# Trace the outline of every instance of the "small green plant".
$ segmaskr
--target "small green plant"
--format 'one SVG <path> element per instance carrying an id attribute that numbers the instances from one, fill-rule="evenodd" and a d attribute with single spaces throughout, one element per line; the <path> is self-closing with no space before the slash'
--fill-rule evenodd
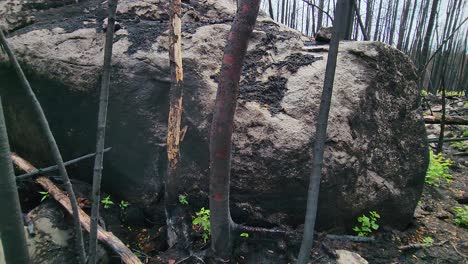
<path id="1" fill-rule="evenodd" d="M 199 210 L 201 211 L 196 212 L 196 216 L 191 223 L 195 226 L 201 227 L 203 231 L 203 232 L 202 236 L 205 243 L 206 243 L 209 237 L 211 232 L 210 219 L 210 210 L 208 210 L 203 207 Z"/>
<path id="2" fill-rule="evenodd" d="M 422 242 L 422 244 L 426 247 L 432 246 L 434 241 L 431 237 L 428 236 L 424 237 L 424 238 Z"/>
<path id="3" fill-rule="evenodd" d="M 468 137 L 468 130 L 463 130 L 462 136 L 464 137 Z M 467 108 L 468 106 L 468 105 L 466 106 Z M 467 103 L 468 103 L 468 102 L 464 102 Z"/>
<path id="4" fill-rule="evenodd" d="M 101 202 L 104 206 L 105 209 L 111 208 L 109 207 L 115 203 L 111 200 L 110 195 L 108 195 L 108 196 L 101 200 Z"/>
<path id="5" fill-rule="evenodd" d="M 179 195 L 179 200 L 180 204 L 184 205 L 188 205 L 188 203 L 187 196 L 185 195 Z"/>
<path id="6" fill-rule="evenodd" d="M 460 227 L 468 228 L 468 205 L 464 205 L 463 207 L 454 207 L 452 210 L 455 216 L 454 221 L 457 225 L 462 226 Z"/>
<path id="7" fill-rule="evenodd" d="M 380 215 L 375 211 L 371 211 L 369 212 L 370 216 L 369 217 L 365 215 L 365 214 L 360 217 L 357 219 L 360 224 L 361 222 L 361 226 L 355 226 L 352 230 L 356 231 L 358 236 L 361 237 L 366 237 L 374 231 L 378 230 L 379 226 L 377 223 L 377 219 L 379 219 Z"/>
<path id="8" fill-rule="evenodd" d="M 119 207 L 123 210 L 127 208 L 129 205 L 129 203 L 123 200 L 121 200 L 120 204 L 119 202 Z"/>
<path id="9" fill-rule="evenodd" d="M 436 155 L 430 150 L 430 161 L 429 166 L 426 173 L 425 182 L 430 185 L 438 186 L 445 181 L 446 183 L 450 183 L 453 177 L 449 172 L 449 168 L 454 162 L 449 159 L 445 159 L 441 153 Z"/>
<path id="10" fill-rule="evenodd" d="M 45 200 L 50 196 L 48 191 L 39 191 L 41 192 L 37 192 L 42 195 L 41 198 L 40 202 L 44 201 Z"/>
<path id="11" fill-rule="evenodd" d="M 424 97 L 427 96 L 428 92 L 427 91 L 423 89 L 423 91 L 422 89 L 420 95 Z"/>
<path id="12" fill-rule="evenodd" d="M 240 237 L 243 237 L 248 238 L 249 237 L 249 233 L 244 232 L 240 234 Z"/>
<path id="13" fill-rule="evenodd" d="M 461 141 L 457 142 L 453 142 L 449 144 L 456 149 L 461 150 L 459 151 L 466 152 L 464 151 L 468 150 L 468 142 L 466 141 Z"/>

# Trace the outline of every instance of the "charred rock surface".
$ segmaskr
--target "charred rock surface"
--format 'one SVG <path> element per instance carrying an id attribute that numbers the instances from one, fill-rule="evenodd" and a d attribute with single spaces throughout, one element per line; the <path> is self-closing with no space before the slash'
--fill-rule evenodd
<path id="1" fill-rule="evenodd" d="M 407 56 L 384 44 L 373 42 L 342 42 L 340 49 L 331 109 L 318 216 L 318 228 L 344 230 L 354 225 L 356 217 L 370 210 L 377 210 L 382 216 L 381 224 L 403 228 L 409 223 L 422 190 L 428 160 L 424 126 L 420 114 L 414 69 Z M 310 166 L 310 156 L 327 58 L 326 50 L 307 52 L 303 44 L 311 40 L 262 16 L 253 34 L 244 67 L 236 115 L 232 167 L 231 194 L 233 219 L 239 223 L 267 226 L 289 225 L 295 227 L 303 222 Z M 106 191 L 147 209 L 147 213 L 152 214 L 161 206 L 162 190 L 166 162 L 165 143 L 170 75 L 167 46 L 167 1 L 151 0 L 120 0 L 116 18 L 121 27 L 115 34 L 107 142 L 114 149 L 106 156 L 103 184 Z M 15 13 L 33 17 L 32 24 L 25 24 L 19 29 L 12 26 L 9 40 L 24 67 L 43 106 L 66 159 L 93 151 L 96 121 L 97 91 L 101 69 L 104 38 L 102 28 L 105 12 L 99 0 L 84 0 L 77 4 L 45 9 L 37 13 L 25 8 Z M 236 8 L 231 1 L 199 0 L 183 4 L 184 115 L 183 126 L 189 127 L 182 143 L 182 173 L 191 207 L 198 208 L 208 205 L 208 134 L 225 40 Z M 49 155 L 19 88 L 19 84 L 4 56 L 0 54 L 0 95 L 4 98 L 10 138 L 13 150 L 37 164 L 50 165 Z M 90 181 L 91 163 L 72 170 L 71 176 Z"/>

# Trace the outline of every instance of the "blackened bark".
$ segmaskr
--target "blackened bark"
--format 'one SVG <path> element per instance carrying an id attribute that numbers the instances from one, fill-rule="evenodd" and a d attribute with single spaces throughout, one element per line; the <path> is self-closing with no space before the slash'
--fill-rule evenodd
<path id="1" fill-rule="evenodd" d="M 405 31 L 408 17 L 409 13 L 409 9 L 411 4 L 411 0 L 406 0 L 404 4 L 402 13 L 401 18 L 398 35 L 397 45 L 397 49 L 402 50 L 402 47 L 405 35 Z M 411 32 L 409 31 L 408 31 L 409 33 Z"/>
<path id="2" fill-rule="evenodd" d="M 272 1 L 270 0 L 268 0 L 269 6 L 269 14 L 272 20 L 273 19 L 274 21 L 274 15 Z"/>
<path id="3" fill-rule="evenodd" d="M 25 264 L 29 264 L 29 258 L 23 221 L 22 213 L 20 205 L 15 177 L 12 164 L 11 156 L 1 100 L 0 97 L 0 206 L 1 210 L 0 225 L 1 242 L 6 263 Z"/>
<path id="4" fill-rule="evenodd" d="M 433 0 L 432 6 L 427 28 L 423 42 L 423 46 L 422 50 L 420 67 L 426 63 L 429 51 L 429 45 L 435 22 L 435 16 L 437 12 L 438 4 L 439 0 Z"/>
<path id="5" fill-rule="evenodd" d="M 211 225 L 211 248 L 216 256 L 222 258 L 227 258 L 230 254 L 232 243 L 231 233 L 232 223 L 229 207 L 229 189 L 231 158 L 231 144 L 233 128 L 233 122 L 237 99 L 239 82 L 243 63 L 247 49 L 249 38 L 254 28 L 260 4 L 260 0 L 241 0 L 240 5 L 230 31 L 224 53 L 218 87 L 212 124 L 210 134 L 210 207 L 211 215 L 210 219 Z"/>
<path id="6" fill-rule="evenodd" d="M 374 35 L 374 41 L 377 41 L 379 38 L 379 31 L 381 15 L 382 4 L 383 0 L 380 0 L 379 3 L 378 13 L 377 17 L 375 30 Z"/>
<path id="7" fill-rule="evenodd" d="M 96 152 L 93 175 L 92 198 L 91 224 L 90 228 L 89 251 L 89 256 L 88 263 L 93 264 L 97 262 L 97 238 L 98 226 L 101 182 L 103 168 L 104 148 L 105 142 L 106 126 L 110 79 L 111 71 L 111 64 L 113 41 L 115 22 L 115 16 L 117 5 L 117 0 L 108 0 L 108 23 L 106 31 L 106 38 L 104 50 L 103 75 L 102 75 L 100 96 L 97 128 L 96 145 Z"/>
<path id="8" fill-rule="evenodd" d="M 7 42 L 2 30 L 0 28 L 0 43 L 7 54 L 11 63 L 18 75 L 22 86 L 25 90 L 30 101 L 39 124 L 41 130 L 45 136 L 52 155 L 55 162 L 58 166 L 59 170 L 65 189 L 68 194 L 72 208 L 73 214 L 73 220 L 75 232 L 76 246 L 76 253 L 78 256 L 79 263 L 85 263 L 86 261 L 82 231 L 80 224 L 78 210 L 78 206 L 74 192 L 60 152 L 42 108 L 33 91 L 17 60 Z"/>
<path id="9" fill-rule="evenodd" d="M 323 164 L 323 158 L 330 107 L 338 53 L 339 42 L 344 22 L 343 7 L 345 2 L 350 0 L 338 0 L 332 37 L 330 45 L 324 83 L 316 128 L 315 141 L 313 153 L 313 162 L 312 171 L 310 175 L 306 214 L 304 226 L 304 233 L 297 264 L 303 264 L 308 263 L 310 253 L 313 243 L 313 237 L 316 218 L 320 184 L 321 173 Z"/>

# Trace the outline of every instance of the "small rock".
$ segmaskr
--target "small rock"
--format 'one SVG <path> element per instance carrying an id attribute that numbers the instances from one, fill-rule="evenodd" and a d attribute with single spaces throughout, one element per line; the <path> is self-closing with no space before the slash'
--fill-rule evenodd
<path id="1" fill-rule="evenodd" d="M 336 252 L 338 255 L 337 264 L 368 264 L 368 261 L 363 258 L 358 254 L 357 253 L 345 250 L 336 250 Z"/>

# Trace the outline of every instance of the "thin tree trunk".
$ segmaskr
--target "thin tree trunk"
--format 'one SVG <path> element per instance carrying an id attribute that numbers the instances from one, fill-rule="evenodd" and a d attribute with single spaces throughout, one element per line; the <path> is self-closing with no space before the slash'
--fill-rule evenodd
<path id="1" fill-rule="evenodd" d="M 339 39 L 350 40 L 351 40 L 352 30 L 353 28 L 354 14 L 352 1 L 345 1 L 344 4 L 343 9 L 346 11 L 342 14 L 345 16 L 345 21 L 344 25 L 345 27 L 342 33 L 345 35 Z"/>
<path id="2" fill-rule="evenodd" d="M 168 120 L 167 148 L 168 162 L 165 193 L 165 201 L 166 217 L 168 237 L 168 243 L 171 248 L 176 244 L 181 249 L 185 249 L 189 247 L 189 228 L 186 222 L 185 212 L 179 201 L 179 196 L 183 193 L 181 189 L 180 160 L 180 144 L 181 120 L 183 109 L 182 105 L 183 85 L 182 51 L 181 20 L 181 0 L 172 0 L 171 9 L 171 19 L 169 37 L 169 54 L 171 73 L 170 106 Z"/>
<path id="3" fill-rule="evenodd" d="M 439 140 L 437 146 L 436 154 L 441 153 L 442 151 L 444 139 L 445 126 L 446 108 L 446 89 L 444 79 L 442 76 L 441 94 L 442 92 L 442 114 L 441 118 L 440 129 Z"/>
<path id="4" fill-rule="evenodd" d="M 423 45 L 421 58 L 419 66 L 420 67 L 426 63 L 429 51 L 429 45 L 432 32 L 434 27 L 435 17 L 437 11 L 438 5 L 439 0 L 433 0 L 432 6 L 427 28 L 423 42 Z"/>
<path id="5" fill-rule="evenodd" d="M 323 10 L 324 6 L 324 0 L 319 0 L 319 7 L 321 10 L 320 9 L 317 16 L 317 23 L 316 32 L 318 32 L 322 26 L 323 20 L 323 13 L 324 12 L 320 11 Z"/>
<path id="6" fill-rule="evenodd" d="M 397 45 L 397 49 L 402 50 L 403 41 L 404 41 L 405 32 L 409 10 L 411 4 L 411 0 L 405 0 L 402 13 L 399 29 L 398 36 Z"/>
<path id="7" fill-rule="evenodd" d="M 409 49 L 408 49 L 410 41 L 410 36 L 412 35 L 412 31 L 413 23 L 415 18 L 415 14 L 417 6 L 417 0 L 414 0 L 413 8 L 412 13 L 410 20 L 410 24 L 408 30 L 407 29 L 408 35 L 407 33 L 406 39 L 404 45 L 404 50 L 405 50 L 408 55 L 409 53 Z"/>
<path id="8" fill-rule="evenodd" d="M 29 99 L 31 102 L 37 119 L 41 129 L 45 135 L 51 152 L 55 162 L 58 165 L 60 174 L 62 178 L 64 186 L 70 198 L 73 212 L 73 219 L 75 232 L 76 246 L 76 253 L 78 257 L 79 263 L 85 263 L 86 259 L 83 240 L 78 211 L 78 205 L 76 199 L 68 174 L 64 165 L 63 160 L 47 120 L 41 106 L 34 93 L 26 77 L 8 44 L 2 30 L 0 30 L 0 41 L 12 64 L 19 77 L 22 86 L 25 90 Z"/>
<path id="9" fill-rule="evenodd" d="M 273 19 L 274 21 L 274 14 L 273 9 L 272 0 L 268 0 L 269 8 L 269 14 L 272 20 Z"/>
<path id="10" fill-rule="evenodd" d="M 326 71 L 324 79 L 324 83 L 316 128 L 315 142 L 314 146 L 312 171 L 310 175 L 306 214 L 304 226 L 304 233 L 297 264 L 303 264 L 308 263 L 309 259 L 310 251 L 312 247 L 314 230 L 316 220 L 318 200 L 320 187 L 320 181 L 323 162 L 323 157 L 326 138 L 327 127 L 335 74 L 339 44 L 339 38 L 342 34 L 342 29 L 345 21 L 341 20 L 345 17 L 343 11 L 344 3 L 348 0 L 338 0 L 336 13 L 332 37 L 329 49 Z"/>
<path id="11" fill-rule="evenodd" d="M 383 0 L 380 0 L 379 3 L 378 13 L 377 17 L 375 30 L 374 35 L 374 41 L 377 41 L 379 38 L 379 31 L 381 15 L 382 4 Z"/>
<path id="12" fill-rule="evenodd" d="M 93 174 L 92 199 L 91 222 L 89 244 L 89 256 L 88 263 L 93 264 L 97 262 L 97 239 L 99 214 L 101 181 L 102 177 L 105 139 L 106 132 L 107 114 L 111 68 L 112 49 L 115 24 L 115 17 L 117 5 L 117 0 L 108 0 L 108 23 L 106 31 L 106 37 L 104 51 L 103 73 L 102 75 L 98 117 L 96 143 L 96 153 Z"/>
<path id="13" fill-rule="evenodd" d="M 364 23 L 363 25 L 362 19 L 360 15 L 358 6 L 357 5 L 356 0 L 353 0 L 354 7 L 357 21 L 358 21 L 359 26 L 361 30 L 362 35 L 363 33 L 363 38 L 365 41 L 369 40 L 369 38 L 366 33 Z M 357 33 L 356 35 L 356 40 L 357 38 Z"/>
<path id="14" fill-rule="evenodd" d="M 390 35 L 389 45 L 393 45 L 393 43 L 396 27 L 397 14 L 399 5 L 399 0 L 396 0 L 395 5 L 393 11 L 392 18 L 393 18 L 391 26 Z"/>
<path id="15" fill-rule="evenodd" d="M 2 103 L 0 97 L 0 206 L 2 214 L 0 218 L 0 236 L 3 249 L 3 253 L 6 263 L 23 264 L 30 264 L 26 239 L 26 235 L 24 231 L 22 213 L 19 200 L 17 186 L 12 164 L 7 132 L 5 123 Z"/>
<path id="16" fill-rule="evenodd" d="M 296 28 L 296 1 L 298 0 L 292 0 L 293 2 L 292 10 L 291 19 L 291 28 L 297 29 Z"/>
<path id="17" fill-rule="evenodd" d="M 232 245 L 231 230 L 233 226 L 229 208 L 229 189 L 231 157 L 231 144 L 233 128 L 233 122 L 237 99 L 239 82 L 243 63 L 247 49 L 249 38 L 253 30 L 259 10 L 260 0 L 241 0 L 240 8 L 237 13 L 231 28 L 225 48 L 219 81 L 212 124 L 210 134 L 210 198 L 211 248 L 216 256 L 224 259 L 229 256 Z"/>
<path id="18" fill-rule="evenodd" d="M 281 14 L 281 23 L 284 24 L 285 24 L 285 8 L 286 10 L 285 6 L 286 0 L 281 0 L 282 1 Z M 279 0 L 277 0 L 279 1 L 281 1 Z"/>
<path id="19" fill-rule="evenodd" d="M 365 27 L 365 31 L 369 39 L 370 39 L 372 23 L 373 16 L 374 2 L 375 4 L 374 0 L 368 0 L 366 7 L 366 14 Z"/>

